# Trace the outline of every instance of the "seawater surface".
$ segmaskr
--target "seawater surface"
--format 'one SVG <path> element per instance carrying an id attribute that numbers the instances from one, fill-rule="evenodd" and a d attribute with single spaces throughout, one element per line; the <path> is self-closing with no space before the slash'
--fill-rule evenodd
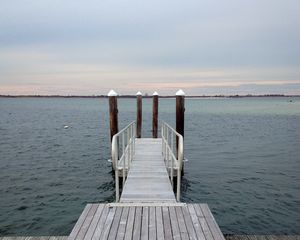
<path id="1" fill-rule="evenodd" d="M 247 98 L 225 99 L 186 99 L 185 134 L 185 157 L 189 160 L 185 164 L 185 172 L 182 185 L 182 202 L 204 202 L 208 203 L 224 233 L 300 234 L 300 98 L 293 98 Z M 108 160 L 110 156 L 108 103 L 107 99 L 55 98 L 0 98 L 0 235 L 68 235 L 87 202 L 114 202 L 114 181 Z M 135 99 L 119 99 L 119 113 L 120 129 L 136 118 L 135 106 Z M 159 119 L 167 121 L 174 126 L 175 120 L 175 99 L 159 99 Z M 152 100 L 146 98 L 143 102 L 143 137 L 151 137 Z"/>

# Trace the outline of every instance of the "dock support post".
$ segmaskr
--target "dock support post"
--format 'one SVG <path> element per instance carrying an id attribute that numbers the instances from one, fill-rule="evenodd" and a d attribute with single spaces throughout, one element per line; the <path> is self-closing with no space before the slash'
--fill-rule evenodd
<path id="1" fill-rule="evenodd" d="M 153 138 L 157 138 L 158 126 L 158 94 L 159 93 L 155 92 L 153 94 L 153 110 L 152 127 L 152 136 Z"/>
<path id="2" fill-rule="evenodd" d="M 137 120 L 136 124 L 137 122 L 136 131 L 136 136 L 137 138 L 141 138 L 142 121 L 142 94 L 141 92 L 137 92 L 136 97 L 137 95 Z"/>
<path id="3" fill-rule="evenodd" d="M 109 103 L 110 121 L 110 134 L 111 142 L 113 137 L 117 132 L 118 134 L 118 114 L 117 97 L 117 93 L 113 90 L 111 90 L 108 94 L 109 99 Z"/>
<path id="4" fill-rule="evenodd" d="M 176 92 L 176 131 L 184 137 L 184 121 L 185 103 L 185 93 L 181 90 L 180 90 Z"/>
<path id="5" fill-rule="evenodd" d="M 185 103 L 185 94 L 180 88 L 180 90 L 176 92 L 176 131 L 180 134 L 181 134 L 184 139 L 184 121 Z M 178 137 L 176 137 L 176 142 L 177 152 L 178 154 L 178 141 L 179 141 Z M 184 166 L 182 166 L 182 176 L 184 172 Z"/>

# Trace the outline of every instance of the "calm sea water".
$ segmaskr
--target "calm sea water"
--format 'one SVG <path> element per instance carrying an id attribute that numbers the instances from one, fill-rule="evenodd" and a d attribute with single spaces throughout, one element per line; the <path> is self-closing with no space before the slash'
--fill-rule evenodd
<path id="1" fill-rule="evenodd" d="M 300 98 L 244 98 L 240 99 L 186 99 L 185 157 L 189 160 L 186 164 L 182 190 L 182 202 L 204 202 L 208 203 L 224 233 L 273 233 L 300 234 Z M 108 113 L 108 103 L 106 99 L 62 99 L 58 98 L 48 99 L 21 98 L 11 99 L 0 98 L 0 235 L 68 235 L 86 204 L 92 202 L 107 202 L 114 201 L 114 183 L 108 158 L 110 158 Z M 135 118 L 135 108 L 136 104 L 134 99 L 120 99 L 119 104 L 120 129 Z M 165 99 L 160 101 L 160 109 L 159 118 L 168 121 L 174 126 L 175 118 L 175 99 Z M 151 137 L 151 100 L 143 100 L 143 136 Z M 71 126 L 64 130 L 64 125 Z"/>

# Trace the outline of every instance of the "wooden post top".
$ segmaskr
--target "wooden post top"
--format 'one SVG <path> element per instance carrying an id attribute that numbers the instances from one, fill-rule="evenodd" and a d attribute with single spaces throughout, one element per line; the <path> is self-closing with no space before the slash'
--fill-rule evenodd
<path id="1" fill-rule="evenodd" d="M 110 90 L 108 94 L 107 95 L 108 97 L 117 96 L 119 95 L 113 90 Z"/>
<path id="2" fill-rule="evenodd" d="M 183 90 L 181 89 L 176 92 L 176 96 L 185 96 L 185 94 Z"/>

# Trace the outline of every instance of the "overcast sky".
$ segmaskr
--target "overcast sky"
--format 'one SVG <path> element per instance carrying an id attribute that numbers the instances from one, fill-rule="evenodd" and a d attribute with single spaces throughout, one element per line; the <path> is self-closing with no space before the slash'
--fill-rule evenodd
<path id="1" fill-rule="evenodd" d="M 120 94 L 135 94 L 138 90 L 150 94 L 156 90 L 161 94 L 174 94 L 180 87 L 189 95 L 200 94 L 261 94 L 265 93 L 300 94 L 300 0 L 221 0 L 217 1 L 211 0 L 150 0 L 117 1 L 111 0 L 92 1 L 74 0 L 0 0 L 0 94 L 106 94 L 110 89 L 114 89 Z"/>

